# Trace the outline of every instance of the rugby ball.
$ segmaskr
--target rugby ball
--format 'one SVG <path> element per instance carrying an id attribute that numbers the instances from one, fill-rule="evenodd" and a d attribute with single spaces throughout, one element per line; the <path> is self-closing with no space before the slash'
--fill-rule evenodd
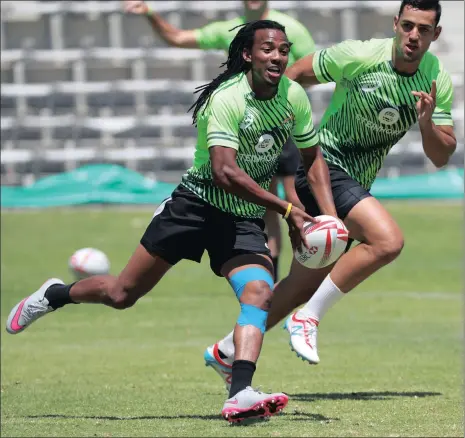
<path id="1" fill-rule="evenodd" d="M 299 263 L 307 268 L 316 269 L 325 267 L 335 262 L 343 254 L 348 242 L 348 231 L 343 222 L 338 219 L 328 215 L 321 215 L 316 217 L 321 221 L 317 223 L 308 222 L 304 224 L 304 228 L 306 239 L 309 249 L 304 247 L 302 252 L 295 250 L 294 256 Z"/>
<path id="2" fill-rule="evenodd" d="M 93 248 L 83 248 L 76 251 L 69 259 L 68 265 L 75 278 L 79 280 L 94 275 L 103 275 L 109 273 L 110 265 L 108 257 L 100 250 Z"/>

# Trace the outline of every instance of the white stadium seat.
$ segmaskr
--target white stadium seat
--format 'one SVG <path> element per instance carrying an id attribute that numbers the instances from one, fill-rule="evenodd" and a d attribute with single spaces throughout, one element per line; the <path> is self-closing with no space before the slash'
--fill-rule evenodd
<path id="1" fill-rule="evenodd" d="M 195 100 L 194 89 L 219 73 L 218 67 L 226 59 L 222 51 L 205 52 L 200 50 L 169 48 L 159 37 L 155 36 L 145 18 L 122 14 L 120 1 L 1 1 L 1 84 L 1 150 L 2 183 L 20 183 L 24 173 L 43 173 L 65 170 L 87 162 L 107 161 L 128 164 L 141 171 L 172 172 L 178 175 L 190 164 L 195 143 L 195 131 L 188 109 Z M 346 38 L 367 38 L 392 35 L 392 16 L 396 13 L 397 1 L 271 1 L 270 6 L 298 17 L 309 29 L 319 47 L 325 47 Z M 452 20 L 452 25 L 445 28 L 440 44 L 434 47 L 452 74 L 456 93 L 454 115 L 460 144 L 453 160 L 455 165 L 463 160 L 463 41 L 458 41 L 457 34 L 464 22 L 454 18 L 455 14 L 444 7 L 444 19 Z M 242 1 L 207 2 L 197 1 L 149 2 L 171 21 L 182 28 L 198 27 L 214 19 L 235 17 L 242 9 Z M 387 160 L 382 175 L 394 168 L 405 173 L 427 169 L 418 130 L 414 129 L 396 145 Z M 320 120 L 335 87 L 329 84 L 313 88 L 309 93 L 316 122 Z M 347 25 L 354 19 L 356 26 Z"/>

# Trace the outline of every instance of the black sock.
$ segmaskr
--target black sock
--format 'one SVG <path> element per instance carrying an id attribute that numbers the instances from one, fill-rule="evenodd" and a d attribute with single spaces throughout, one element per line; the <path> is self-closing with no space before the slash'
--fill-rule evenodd
<path id="1" fill-rule="evenodd" d="M 276 283 L 278 280 L 279 274 L 278 270 L 279 266 L 279 256 L 274 256 L 276 257 L 272 257 L 272 261 L 274 269 L 274 282 Z"/>
<path id="2" fill-rule="evenodd" d="M 67 285 L 56 284 L 49 287 L 46 291 L 44 295 L 49 302 L 49 306 L 56 310 L 57 309 L 62 307 L 67 304 L 76 304 L 70 297 L 70 289 L 75 283 Z"/>
<path id="3" fill-rule="evenodd" d="M 218 348 L 218 353 L 221 359 L 226 359 L 229 357 L 225 354 Z"/>
<path id="4" fill-rule="evenodd" d="M 256 366 L 254 362 L 243 360 L 234 360 L 232 367 L 232 380 L 231 387 L 229 393 L 229 398 L 233 397 L 239 392 L 246 388 L 247 386 L 251 386 L 252 380 L 253 375 L 256 369 Z"/>

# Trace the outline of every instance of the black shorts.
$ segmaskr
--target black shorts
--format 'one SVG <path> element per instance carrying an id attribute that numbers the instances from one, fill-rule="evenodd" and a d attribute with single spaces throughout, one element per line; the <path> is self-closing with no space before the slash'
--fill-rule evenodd
<path id="1" fill-rule="evenodd" d="M 352 178 L 343 170 L 336 166 L 328 164 L 332 189 L 332 192 L 337 213 L 339 218 L 344 220 L 353 207 L 362 200 L 372 195 L 356 181 Z M 301 164 L 297 170 L 295 184 L 297 194 L 300 200 L 305 207 L 307 213 L 314 217 L 321 214 L 317 203 L 308 185 L 304 169 Z M 349 249 L 354 239 L 349 239 L 346 251 Z"/>
<path id="2" fill-rule="evenodd" d="M 267 237 L 264 231 L 264 221 L 260 219 L 248 219 L 232 215 L 222 211 L 204 201 L 191 191 L 180 184 L 173 192 L 170 198 L 166 199 L 157 209 L 140 242 L 148 252 L 159 256 L 169 263 L 173 265 L 183 259 L 191 260 L 199 263 L 205 250 L 209 253 L 211 270 L 218 276 L 222 276 L 220 272 L 223 264 L 235 256 L 243 254 L 260 254 L 271 256 L 267 243 Z"/>
<path id="3" fill-rule="evenodd" d="M 280 177 L 293 176 L 295 175 L 298 168 L 301 160 L 301 156 L 299 150 L 293 142 L 291 138 L 289 138 L 284 145 L 282 152 L 278 160 L 278 166 L 276 176 Z"/>

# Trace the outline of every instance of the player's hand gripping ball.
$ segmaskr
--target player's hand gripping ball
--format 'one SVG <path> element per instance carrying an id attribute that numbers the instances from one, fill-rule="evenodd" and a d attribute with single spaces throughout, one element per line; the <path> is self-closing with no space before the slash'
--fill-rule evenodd
<path id="1" fill-rule="evenodd" d="M 316 223 L 305 223 L 304 228 L 308 249 L 302 246 L 302 251 L 296 250 L 294 256 L 299 263 L 308 268 L 317 269 L 325 267 L 337 261 L 344 252 L 347 245 L 349 232 L 341 220 L 328 215 L 322 215 L 315 217 L 321 221 Z"/>

